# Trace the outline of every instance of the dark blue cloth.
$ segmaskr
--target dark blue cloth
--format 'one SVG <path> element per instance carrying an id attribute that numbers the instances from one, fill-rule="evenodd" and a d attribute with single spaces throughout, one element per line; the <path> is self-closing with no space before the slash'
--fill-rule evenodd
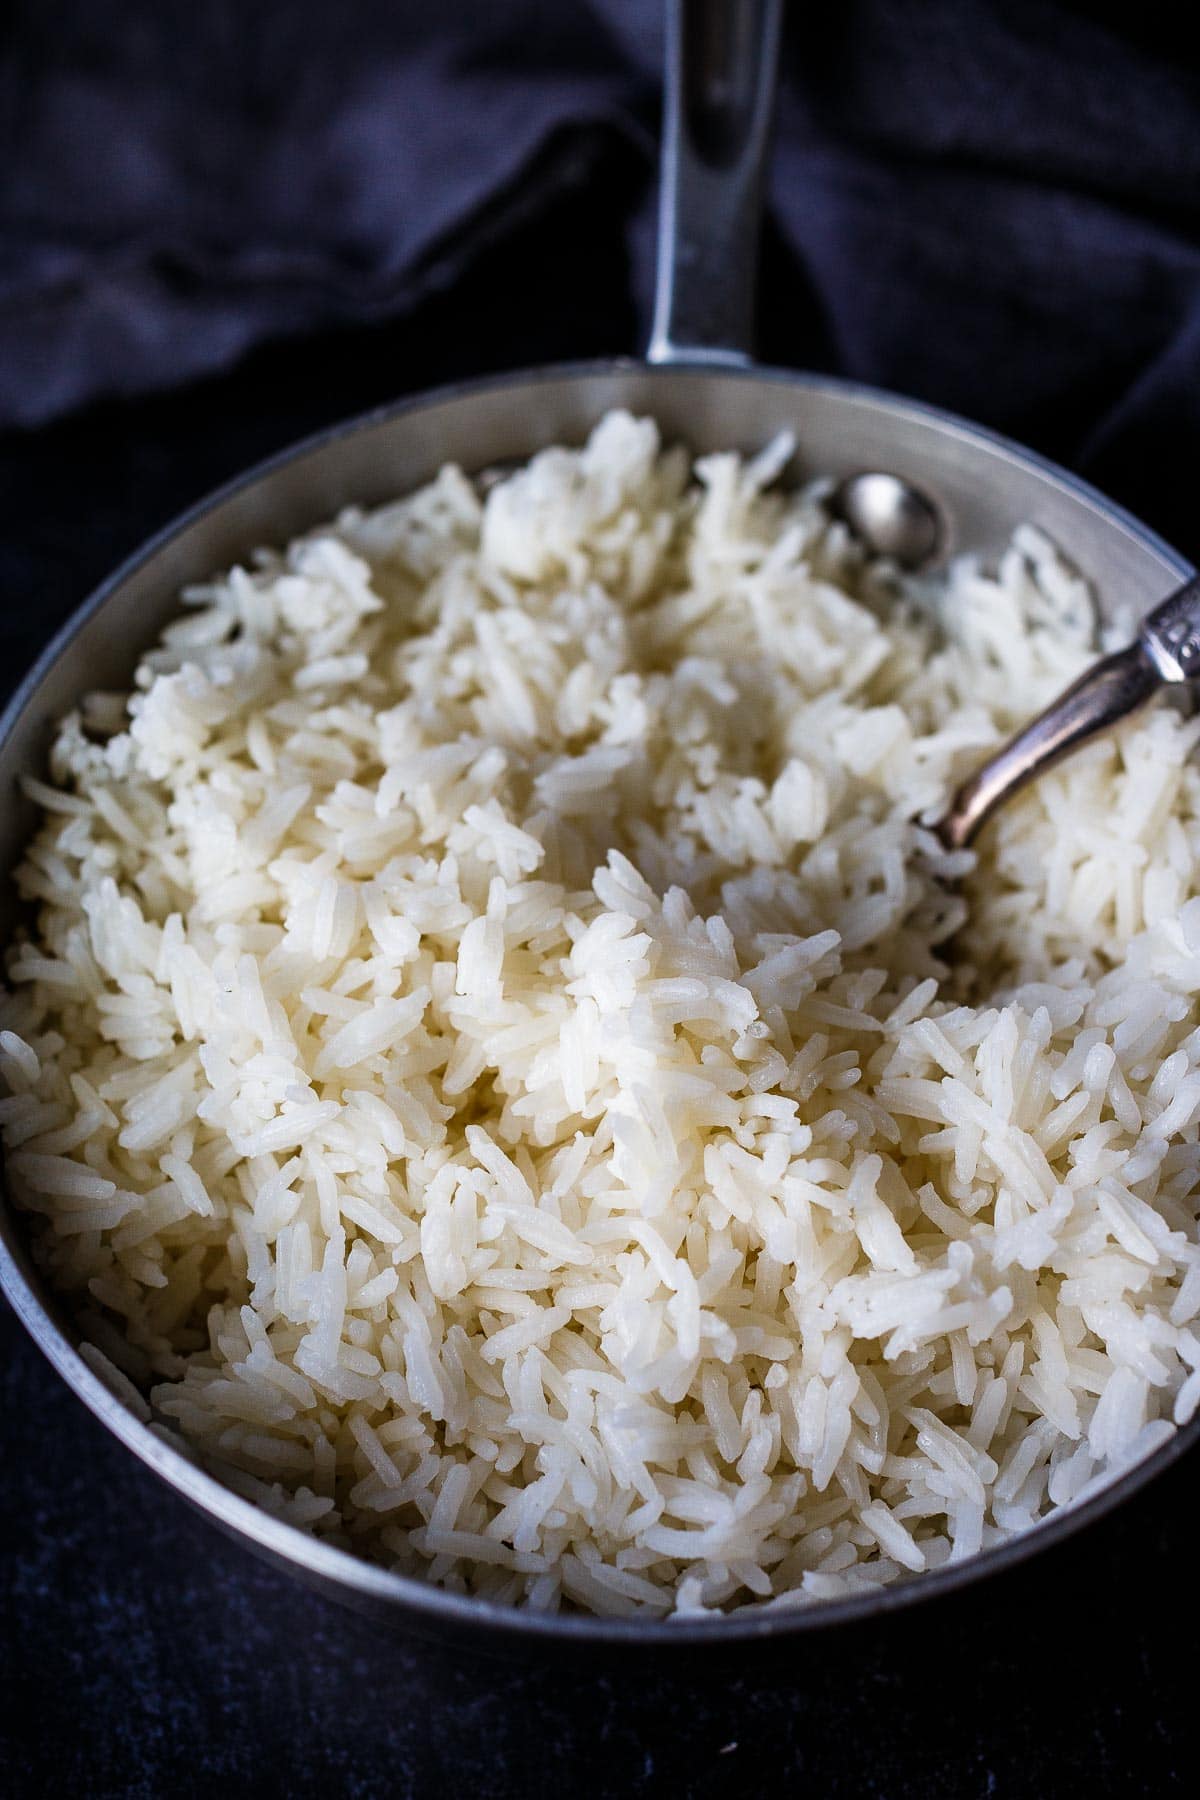
<path id="1" fill-rule="evenodd" d="M 0 51 L 4 145 L 0 237 L 0 423 L 36 424 L 95 397 L 164 388 L 229 366 L 255 344 L 316 329 L 398 317 L 460 281 L 471 263 L 570 191 L 585 208 L 619 184 L 623 216 L 609 243 L 633 300 L 618 348 L 635 349 L 648 310 L 650 174 L 657 109 L 660 10 L 653 0 L 460 0 L 438 7 L 421 0 L 111 0 L 9 0 Z M 1190 9 L 1149 0 L 1132 9 L 1113 0 L 846 0 L 791 9 L 773 180 L 763 348 L 773 360 L 840 371 L 935 401 L 1005 429 L 1086 471 L 1194 551 L 1191 463 L 1200 431 L 1200 71 L 1190 48 Z M 555 283 L 564 315 L 585 304 L 590 269 L 540 257 L 528 280 Z"/>

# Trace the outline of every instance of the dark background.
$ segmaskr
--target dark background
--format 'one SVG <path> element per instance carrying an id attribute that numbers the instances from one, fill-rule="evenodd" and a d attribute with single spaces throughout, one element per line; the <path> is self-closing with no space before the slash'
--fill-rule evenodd
<path id="1" fill-rule="evenodd" d="M 95 581 L 187 501 L 293 437 L 391 396 L 486 370 L 639 349 L 648 319 L 658 44 L 655 0 L 419 5 L 404 1 L 0 0 L 0 683 L 6 688 Z M 772 1649 L 692 1660 L 484 1660 L 387 1637 L 261 1566 L 184 1508 L 93 1422 L 0 1311 L 0 1786 L 16 1795 L 527 1795 L 756 1794 L 785 1781 L 798 1795 L 912 1797 L 1193 1792 L 1196 1775 L 1197 1474 L 1191 1459 L 1081 1539 L 1014 1573 L 886 1623 Z M 843 372 L 963 410 L 1081 469 L 1190 552 L 1200 555 L 1200 76 L 1188 49 L 1189 7 L 965 0 L 854 0 L 792 9 L 764 260 L 760 347 L 771 361 Z"/>

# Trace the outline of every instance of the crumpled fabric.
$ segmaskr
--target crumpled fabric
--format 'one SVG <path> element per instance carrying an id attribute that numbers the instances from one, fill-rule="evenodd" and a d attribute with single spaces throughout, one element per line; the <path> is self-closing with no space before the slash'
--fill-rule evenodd
<path id="1" fill-rule="evenodd" d="M 94 400 L 159 391 L 231 368 L 258 344 L 398 317 L 454 287 L 481 256 L 570 197 L 580 208 L 619 193 L 622 239 L 614 244 L 643 336 L 648 318 L 662 25 L 655 0 L 337 0 L 10 0 L 0 38 L 0 426 L 37 426 Z M 769 202 L 759 345 L 769 361 L 841 373 L 929 400 L 1004 430 L 1077 467 L 1195 553 L 1200 551 L 1193 468 L 1200 432 L 1200 66 L 1190 51 L 1190 9 L 1144 0 L 843 0 L 838 6 L 789 8 Z M 528 279 L 558 284 L 565 316 L 582 303 L 575 273 L 547 241 Z"/>

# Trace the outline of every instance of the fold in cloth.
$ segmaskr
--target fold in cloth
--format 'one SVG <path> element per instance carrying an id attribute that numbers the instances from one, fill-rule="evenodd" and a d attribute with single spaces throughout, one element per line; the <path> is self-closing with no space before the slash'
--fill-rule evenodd
<path id="1" fill-rule="evenodd" d="M 459 279 L 485 251 L 573 192 L 581 206 L 619 180 L 637 312 L 647 319 L 661 26 L 654 0 L 454 0 L 438 8 L 410 0 L 187 0 L 11 0 L 0 46 L 0 425 L 36 425 L 97 398 L 160 390 L 228 367 L 259 342 L 403 314 Z M 1110 0 L 852 0 L 789 12 L 770 198 L 771 285 L 764 297 L 764 353 L 787 365 L 826 368 L 928 399 L 996 426 L 1070 461 L 1198 551 L 1191 468 L 1200 440 L 1200 71 L 1190 53 L 1189 10 L 1145 0 L 1135 11 Z M 548 258 L 566 312 L 579 300 L 572 269 Z M 644 165 L 645 180 L 629 183 L 630 157 Z"/>

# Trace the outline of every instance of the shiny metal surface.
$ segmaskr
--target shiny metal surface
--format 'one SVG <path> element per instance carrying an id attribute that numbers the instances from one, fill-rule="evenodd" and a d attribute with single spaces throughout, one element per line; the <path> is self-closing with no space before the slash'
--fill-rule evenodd
<path id="1" fill-rule="evenodd" d="M 653 363 L 700 362 L 746 367 L 751 356 L 762 193 L 775 94 L 784 0 L 666 0 L 664 125 L 658 230 L 658 274 L 648 359 Z"/>
<path id="2" fill-rule="evenodd" d="M 828 498 L 827 507 L 832 515 L 843 520 L 868 550 L 877 555 L 888 557 L 906 570 L 915 571 L 936 559 L 944 545 L 945 531 L 941 515 L 931 499 L 911 482 L 889 471 L 861 471 L 839 481 Z"/>
<path id="3" fill-rule="evenodd" d="M 1139 642 L 1165 684 L 1187 682 L 1200 678 L 1200 581 L 1189 580 L 1152 610 L 1143 620 L 1139 633 Z"/>
<path id="4" fill-rule="evenodd" d="M 1164 688 L 1193 681 L 1200 673 L 1200 581 L 1190 579 L 1147 614 L 1132 645 L 1097 662 L 960 787 L 937 828 L 942 840 L 952 849 L 967 846 L 997 809 L 1039 776 L 1140 709 Z"/>

